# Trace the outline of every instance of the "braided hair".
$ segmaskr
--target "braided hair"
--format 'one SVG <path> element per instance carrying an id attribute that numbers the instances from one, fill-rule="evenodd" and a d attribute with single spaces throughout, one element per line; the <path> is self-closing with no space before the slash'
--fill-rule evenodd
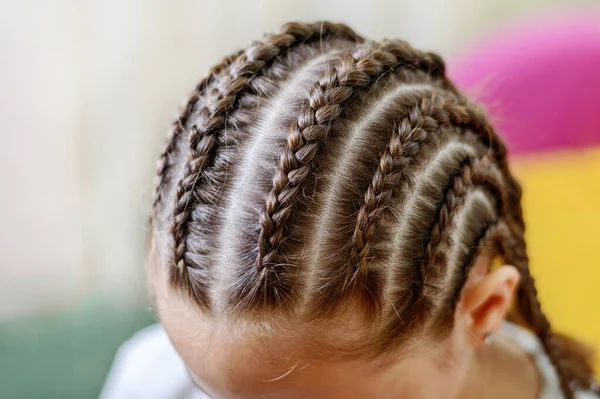
<path id="1" fill-rule="evenodd" d="M 414 330 L 427 328 L 441 333 L 452 328 L 452 315 L 475 258 L 484 249 L 502 256 L 519 270 L 522 278 L 518 291 L 518 311 L 527 326 L 537 334 L 558 371 L 563 392 L 568 399 L 573 399 L 575 387 L 590 387 L 593 378 L 590 364 L 559 343 L 540 307 L 526 252 L 520 186 L 508 168 L 506 148 L 479 107 L 463 96 L 446 77 L 444 62 L 437 54 L 421 52 L 398 40 L 369 41 L 342 24 L 323 22 L 311 24 L 291 23 L 220 62 L 197 86 L 174 127 L 160 160 L 151 223 L 158 240 L 167 248 L 170 287 L 189 296 L 202 312 L 259 320 L 280 316 L 313 321 L 326 319 L 353 305 L 378 329 L 369 345 L 381 352 L 400 344 Z"/>

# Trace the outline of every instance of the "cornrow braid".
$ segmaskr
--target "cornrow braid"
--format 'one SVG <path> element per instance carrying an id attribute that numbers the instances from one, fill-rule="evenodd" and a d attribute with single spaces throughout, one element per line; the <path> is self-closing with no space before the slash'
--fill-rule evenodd
<path id="1" fill-rule="evenodd" d="M 159 159 L 157 167 L 157 180 L 153 197 L 153 202 L 152 209 L 155 214 L 162 198 L 162 193 L 170 168 L 169 162 L 173 152 L 180 137 L 183 132 L 188 121 L 194 110 L 201 95 L 214 81 L 215 76 L 221 73 L 225 68 L 229 67 L 234 60 L 243 53 L 243 49 L 233 54 L 224 58 L 221 63 L 215 66 L 210 69 L 207 76 L 198 83 L 180 116 L 174 123 L 170 135 L 167 139 L 164 149 Z"/>
<path id="2" fill-rule="evenodd" d="M 274 61 L 282 52 L 308 42 L 320 40 L 324 37 L 339 37 L 360 42 L 362 38 L 345 25 L 323 22 L 308 25 L 295 23 L 286 24 L 280 33 L 266 36 L 262 42 L 256 44 L 240 54 L 231 64 L 220 96 L 210 109 L 209 116 L 198 125 L 193 126 L 189 138 L 190 154 L 184 168 L 184 174 L 177 187 L 171 232 L 174 239 L 173 250 L 173 266 L 170 273 L 170 278 L 173 285 L 184 285 L 197 299 L 197 303 L 208 309 L 208 300 L 206 287 L 192 287 L 185 261 L 187 246 L 186 240 L 188 231 L 187 225 L 195 205 L 194 191 L 204 169 L 212 163 L 217 149 L 218 135 L 225 127 L 227 115 L 233 108 L 240 95 L 246 88 L 251 80 L 268 64 Z M 205 285 L 205 282 L 197 281 L 197 284 Z"/>
<path id="3" fill-rule="evenodd" d="M 504 179 L 494 162 L 487 156 L 483 156 L 465 164 L 461 173 L 453 179 L 451 186 L 448 190 L 445 203 L 439 208 L 437 220 L 430 231 L 430 236 L 420 262 L 421 266 L 430 264 L 430 268 L 422 268 L 423 281 L 420 295 L 425 296 L 427 290 L 433 291 L 433 295 L 444 294 L 444 287 L 435 286 L 431 282 L 443 277 L 446 282 L 444 270 L 439 267 L 449 264 L 448 254 L 444 250 L 443 244 L 449 245 L 453 232 L 450 225 L 455 221 L 457 211 L 465 204 L 469 190 L 482 189 L 486 191 L 488 200 L 495 203 L 495 210 L 497 215 L 501 215 L 507 205 L 507 197 L 502 187 Z M 454 292 L 447 307 L 454 309 L 462 287 L 462 278 L 467 278 L 471 265 L 466 263 L 459 268 L 461 280 L 453 285 L 460 287 L 458 292 Z M 452 319 L 444 314 L 434 316 L 429 324 L 440 325 L 440 332 L 447 331 L 447 326 L 452 323 Z M 484 232 L 484 237 L 494 237 L 497 220 L 489 224 L 488 231 Z M 477 248 L 481 249 L 487 241 L 478 242 Z M 493 256 L 496 252 L 492 251 L 489 255 Z"/>
<path id="4" fill-rule="evenodd" d="M 433 275 L 438 271 L 433 267 L 429 270 L 423 266 L 428 265 L 444 265 L 447 261 L 447 255 L 442 250 L 442 244 L 450 227 L 454 219 L 454 214 L 464 205 L 468 189 L 471 184 L 472 168 L 471 163 L 466 163 L 459 175 L 454 178 L 445 196 L 445 201 L 439 209 L 437 213 L 437 218 L 429 233 L 429 237 L 422 258 L 419 262 L 423 279 L 421 293 L 428 285 L 428 281 L 436 279 Z"/>
<path id="5" fill-rule="evenodd" d="M 465 201 L 468 189 L 472 182 L 472 164 L 469 162 L 464 165 L 460 174 L 453 178 L 445 196 L 445 200 L 437 212 L 437 218 L 429 232 L 429 237 L 422 257 L 419 261 L 423 283 L 416 286 L 422 285 L 421 293 L 426 288 L 429 280 L 435 280 L 434 273 L 439 272 L 432 266 L 428 271 L 425 265 L 438 265 L 447 263 L 447 255 L 441 251 L 442 242 L 444 241 L 445 235 L 450 230 L 450 225 L 454 220 L 455 213 L 461 208 Z"/>
<path id="6" fill-rule="evenodd" d="M 352 243 L 350 255 L 350 260 L 352 267 L 349 268 L 349 274 L 344 283 L 344 288 L 351 281 L 365 281 L 367 273 L 368 257 L 371 241 L 375 228 L 375 222 L 382 210 L 382 204 L 387 204 L 401 180 L 403 171 L 407 169 L 412 159 L 420 149 L 420 144 L 426 140 L 428 135 L 426 130 L 422 129 L 423 119 L 423 114 L 428 115 L 435 109 L 433 100 L 424 96 L 415 107 L 408 112 L 407 116 L 402 119 L 391 136 L 389 144 L 380 159 L 374 174 L 372 181 L 365 194 L 358 214 L 355 228 L 352 237 Z M 357 275 L 361 277 L 356 279 Z"/>
<path id="7" fill-rule="evenodd" d="M 534 279 L 529 270 L 523 230 L 518 223 L 508 224 L 506 233 L 504 234 L 503 249 L 509 262 L 519 269 L 522 280 L 518 290 L 519 309 L 524 319 L 536 333 L 553 363 L 557 368 L 562 390 L 567 399 L 574 399 L 574 388 L 589 388 L 593 383 L 593 370 L 584 360 L 577 357 L 565 350 L 553 335 L 551 325 L 541 308 Z"/>
<path id="8" fill-rule="evenodd" d="M 445 196 L 445 200 L 436 212 L 437 218 L 429 230 L 427 245 L 422 255 L 417 258 L 415 270 L 417 275 L 415 281 L 409 282 L 408 297 L 405 306 L 408 311 L 400 316 L 404 319 L 411 321 L 423 318 L 429 314 L 434 306 L 433 300 L 435 296 L 430 299 L 424 294 L 438 291 L 443 292 L 443 287 L 437 288 L 433 282 L 443 272 L 436 269 L 436 265 L 446 264 L 447 260 L 446 256 L 441 253 L 440 248 L 447 232 L 466 199 L 468 188 L 471 184 L 471 158 L 468 158 L 458 173 L 451 180 Z M 427 261 L 432 263 L 425 263 Z"/>
<path id="9" fill-rule="evenodd" d="M 456 96 L 450 96 L 445 106 L 445 109 L 454 125 L 461 126 L 474 132 L 479 135 L 483 143 L 489 146 L 490 153 L 493 155 L 505 178 L 508 186 L 509 199 L 509 206 L 514 210 L 510 214 L 515 217 L 517 223 L 524 227 L 524 225 L 520 203 L 522 195 L 522 191 L 521 187 L 509 170 L 506 147 L 503 141 L 497 135 L 481 108 L 456 92 Z M 518 213 L 513 215 L 514 211 Z"/>
<path id="10" fill-rule="evenodd" d="M 302 105 L 298 118 L 290 128 L 286 145 L 280 157 L 277 171 L 273 179 L 273 186 L 268 195 L 260 220 L 261 229 L 258 242 L 258 252 L 255 263 L 257 275 L 268 276 L 264 271 L 274 267 L 284 261 L 278 249 L 284 235 L 285 225 L 291 214 L 294 202 L 304 183 L 312 173 L 313 163 L 322 143 L 330 133 L 332 121 L 339 117 L 345 105 L 358 90 L 364 90 L 388 71 L 407 67 L 428 71 L 432 76 L 443 78 L 444 66 L 440 59 L 417 51 L 404 44 L 394 42 L 378 46 L 374 49 L 366 48 L 344 57 L 338 65 L 323 75 L 311 90 L 307 101 Z M 274 291 L 263 293 L 263 298 L 278 298 L 277 288 L 269 284 L 262 284 L 263 288 Z"/>
<path id="11" fill-rule="evenodd" d="M 477 257 L 481 254 L 483 250 L 493 251 L 491 255 L 502 251 L 501 244 L 503 234 L 506 224 L 502 218 L 496 218 L 495 220 L 488 223 L 474 236 L 473 242 L 468 253 L 461 263 L 461 267 L 458 268 L 458 272 L 453 277 L 449 285 L 450 291 L 450 295 L 442 301 L 441 309 L 455 309 L 459 300 L 464 285 L 474 264 Z M 441 320 L 442 328 L 446 328 L 452 324 L 452 312 L 447 312 L 440 314 L 438 321 Z"/>

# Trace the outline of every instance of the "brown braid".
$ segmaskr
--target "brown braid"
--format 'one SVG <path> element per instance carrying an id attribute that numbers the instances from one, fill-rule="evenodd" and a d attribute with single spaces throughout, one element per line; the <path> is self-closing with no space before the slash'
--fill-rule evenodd
<path id="1" fill-rule="evenodd" d="M 427 131 L 422 129 L 423 115 L 429 115 L 435 110 L 435 93 L 431 99 L 426 97 L 421 99 L 419 103 L 408 112 L 407 116 L 403 118 L 391 136 L 389 144 L 380 159 L 374 174 L 372 181 L 365 194 L 358 214 L 351 245 L 349 274 L 343 286 L 347 285 L 352 281 L 359 281 L 364 282 L 367 276 L 368 257 L 370 250 L 370 242 L 373 237 L 375 229 L 375 222 L 382 210 L 392 196 L 393 192 L 398 186 L 402 178 L 402 174 L 408 167 L 412 159 L 418 153 L 420 146 L 428 137 Z M 356 279 L 357 275 L 361 278 Z"/>
<path id="2" fill-rule="evenodd" d="M 422 284 L 424 288 L 432 291 L 437 294 L 445 291 L 444 287 L 431 286 L 430 281 L 434 281 L 443 276 L 444 270 L 439 267 L 447 264 L 449 260 L 442 244 L 450 240 L 453 232 L 449 225 L 455 220 L 455 213 L 465 202 L 469 189 L 480 188 L 485 190 L 489 198 L 493 198 L 497 215 L 502 214 L 507 202 L 506 195 L 503 190 L 504 178 L 493 161 L 486 156 L 474 159 L 472 163 L 466 163 L 461 174 L 456 177 L 446 195 L 446 201 L 439 210 L 437 220 L 430 233 L 430 238 L 422 257 L 421 265 L 428 264 L 432 266 L 423 270 L 424 275 Z M 472 265 L 468 261 L 460 269 L 459 282 L 454 284 L 458 289 L 454 290 L 447 307 L 453 309 L 459 297 L 463 286 Z M 497 221 L 492 222 L 483 234 L 486 240 L 480 239 L 476 246 L 479 250 L 489 241 L 487 238 L 495 237 Z M 439 330 L 444 332 L 444 328 L 452 321 L 444 322 L 434 318 L 433 324 L 437 323 L 443 327 Z M 423 295 L 427 293 L 422 289 L 419 294 Z M 444 320 L 445 315 L 440 315 L 442 320 Z M 467 257 L 474 260 L 475 256 Z M 493 249 L 490 255 L 494 254 Z"/>
<path id="3" fill-rule="evenodd" d="M 520 270 L 522 281 L 518 289 L 519 309 L 523 317 L 536 333 L 553 363 L 557 368 L 563 392 L 568 399 L 574 399 L 573 386 L 589 388 L 593 382 L 593 369 L 581 359 L 574 357 L 565 351 L 554 337 L 550 323 L 541 308 L 534 279 L 529 272 L 528 259 L 523 232 L 518 223 L 508 224 L 509 231 L 504 236 L 503 247 L 506 259 Z"/>
<path id="4" fill-rule="evenodd" d="M 483 143 L 489 146 L 490 153 L 494 156 L 496 162 L 505 177 L 509 193 L 509 207 L 520 214 L 515 216 L 520 219 L 523 227 L 522 214 L 520 203 L 522 195 L 522 191 L 521 187 L 509 170 L 506 147 L 503 141 L 499 138 L 485 115 L 480 108 L 461 96 L 456 97 L 450 97 L 450 100 L 446 105 L 445 109 L 448 113 L 453 123 L 459 126 L 463 126 L 479 135 Z"/>
<path id="5" fill-rule="evenodd" d="M 174 123 L 164 149 L 159 159 L 157 169 L 157 180 L 155 189 L 152 209 L 155 213 L 162 198 L 162 190 L 168 176 L 170 167 L 169 162 L 173 152 L 181 134 L 182 134 L 189 119 L 192 114 L 201 95 L 214 81 L 214 77 L 219 74 L 226 68 L 239 56 L 244 52 L 241 50 L 236 53 L 224 58 L 221 63 L 211 68 L 205 78 L 198 83 L 180 116 Z"/>
<path id="6" fill-rule="evenodd" d="M 358 41 L 363 41 L 356 33 L 344 25 L 323 22 L 310 25 L 291 23 L 284 26 L 281 33 L 267 36 L 264 40 L 245 51 L 232 64 L 226 78 L 227 85 L 221 89 L 221 95 L 209 111 L 210 116 L 199 125 L 193 126 L 189 137 L 190 153 L 184 169 L 184 174 L 177 187 L 176 197 L 171 230 L 174 241 L 174 266 L 171 270 L 171 280 L 174 285 L 183 284 L 191 288 L 187 275 L 188 271 L 185 262 L 185 255 L 187 251 L 186 239 L 188 231 L 187 225 L 191 216 L 195 201 L 194 192 L 202 172 L 213 160 L 216 152 L 217 136 L 225 126 L 227 115 L 233 108 L 240 94 L 247 88 L 248 84 L 264 66 L 276 59 L 281 53 L 301 44 L 332 36 Z M 197 301 L 206 308 L 207 304 L 206 289 L 190 290 L 195 294 L 201 294 Z"/>
<path id="7" fill-rule="evenodd" d="M 403 315 L 403 319 L 411 321 L 417 320 L 430 312 L 435 304 L 424 294 L 431 294 L 433 299 L 438 291 L 443 292 L 443 287 L 435 287 L 436 277 L 443 277 L 443 269 L 439 271 L 439 265 L 446 265 L 447 257 L 441 249 L 444 241 L 448 240 L 447 233 L 450 229 L 450 225 L 455 221 L 457 213 L 465 202 L 469 187 L 471 185 L 472 161 L 469 157 L 458 174 L 451 179 L 445 196 L 445 200 L 437 212 L 437 219 L 429 230 L 429 236 L 426 247 L 422 255 L 417 258 L 417 264 L 414 269 L 416 276 L 414 281 L 409 284 L 408 293 L 404 306 L 409 310 Z"/>
<path id="8" fill-rule="evenodd" d="M 439 209 L 437 213 L 437 218 L 434 224 L 429 231 L 429 237 L 423 255 L 419 261 L 420 273 L 423 281 L 416 285 L 418 291 L 416 295 L 416 303 L 423 297 L 427 289 L 433 288 L 430 281 L 436 281 L 438 276 L 443 270 L 439 270 L 439 265 L 445 265 L 448 260 L 446 252 L 443 251 L 444 245 L 448 239 L 451 224 L 456 219 L 456 214 L 465 202 L 468 190 L 472 183 L 472 170 L 474 169 L 471 162 L 466 162 L 460 173 L 452 179 L 445 197 L 445 201 Z M 426 265 L 431 265 L 431 267 L 426 267 Z"/>
<path id="9" fill-rule="evenodd" d="M 409 67 L 426 70 L 435 76 L 443 76 L 444 68 L 439 59 L 419 52 L 407 46 L 395 42 L 385 44 L 366 54 L 360 52 L 344 57 L 340 64 L 324 75 L 310 93 L 309 98 L 302 108 L 296 122 L 291 126 L 286 146 L 281 155 L 278 169 L 273 179 L 273 188 L 269 194 L 260 220 L 261 226 L 256 264 L 257 274 L 266 266 L 270 267 L 278 263 L 278 251 L 284 232 L 284 226 L 291 213 L 293 203 L 301 188 L 303 183 L 312 172 L 313 162 L 319 151 L 320 146 L 330 132 L 330 123 L 340 115 L 344 105 L 355 94 L 356 90 L 366 88 L 384 73 L 398 68 Z"/>
<path id="10" fill-rule="evenodd" d="M 501 252 L 500 245 L 501 247 L 502 234 L 505 228 L 505 222 L 501 219 L 497 218 L 493 221 L 486 223 L 484 228 L 481 228 L 477 235 L 474 237 L 473 242 L 468 253 L 460 263 L 461 266 L 449 285 L 450 291 L 450 295 L 443 300 L 440 308 L 446 311 L 442 314 L 438 315 L 438 320 L 436 320 L 441 326 L 439 330 L 447 332 L 447 328 L 453 324 L 452 313 L 446 309 L 455 310 L 465 283 L 477 257 L 481 254 L 484 249 L 490 251 L 490 255 L 494 255 L 497 252 Z"/>

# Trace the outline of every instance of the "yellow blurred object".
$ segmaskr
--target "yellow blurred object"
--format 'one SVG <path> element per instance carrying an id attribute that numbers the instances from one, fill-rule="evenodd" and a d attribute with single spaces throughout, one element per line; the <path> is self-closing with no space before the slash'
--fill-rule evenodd
<path id="1" fill-rule="evenodd" d="M 512 159 L 514 172 L 524 187 L 524 209 L 527 226 L 527 238 L 532 272 L 536 278 L 541 303 L 556 330 L 573 336 L 594 346 L 596 350 L 596 371 L 600 370 L 600 284 L 600 148 L 586 150 L 528 155 Z"/>

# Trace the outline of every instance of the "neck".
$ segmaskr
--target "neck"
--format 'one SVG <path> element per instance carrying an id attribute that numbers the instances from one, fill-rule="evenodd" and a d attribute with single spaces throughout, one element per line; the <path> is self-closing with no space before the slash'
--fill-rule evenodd
<path id="1" fill-rule="evenodd" d="M 491 344 L 477 349 L 473 355 L 472 361 L 463 392 L 458 399 L 502 399 L 506 398 L 517 399 L 537 399 L 540 391 L 541 379 L 537 368 L 532 359 L 524 352 L 513 344 L 498 338 Z"/>

